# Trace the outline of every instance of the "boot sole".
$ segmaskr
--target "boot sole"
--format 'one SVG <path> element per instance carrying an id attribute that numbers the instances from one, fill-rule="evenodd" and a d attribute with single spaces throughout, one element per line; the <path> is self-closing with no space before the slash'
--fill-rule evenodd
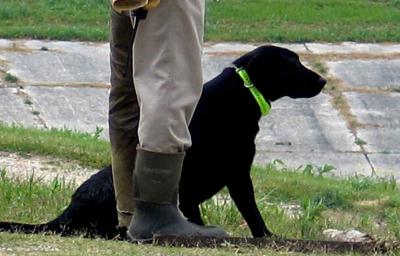
<path id="1" fill-rule="evenodd" d="M 129 232 L 128 230 L 126 233 L 127 241 L 131 243 L 142 244 L 148 244 L 153 243 L 154 239 L 153 237 L 151 238 L 146 238 L 142 239 L 134 238 Z"/>

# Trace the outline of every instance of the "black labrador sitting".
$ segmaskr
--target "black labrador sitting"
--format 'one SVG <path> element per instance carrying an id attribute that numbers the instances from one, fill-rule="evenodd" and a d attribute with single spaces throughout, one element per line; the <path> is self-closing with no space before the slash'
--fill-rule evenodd
<path id="1" fill-rule="evenodd" d="M 256 151 L 255 144 L 255 139 L 259 129 L 258 123 L 261 116 L 260 107 L 234 68 L 228 67 L 221 74 L 205 84 L 202 95 L 189 128 L 192 138 L 192 146 L 187 152 L 183 167 L 179 193 L 179 207 L 183 214 L 194 223 L 203 224 L 198 205 L 210 198 L 224 187 L 228 188 L 231 197 L 249 226 L 254 237 L 270 236 L 271 232 L 267 228 L 257 207 L 250 172 L 251 165 Z M 59 217 L 45 224 L 34 225 L 13 223 L 0 223 L 0 231 L 43 232 L 49 231 L 66 235 L 84 231 L 89 236 L 95 235 L 106 238 L 113 238 L 120 233 L 125 233 L 116 229 L 117 217 L 112 180 L 111 167 L 108 166 L 92 176 L 76 190 L 68 207 Z M 236 67 L 243 67 L 248 73 L 252 81 L 267 101 L 272 102 L 282 97 L 287 96 L 294 98 L 307 98 L 315 96 L 320 93 L 326 82 L 321 76 L 303 66 L 300 61 L 298 55 L 289 50 L 273 46 L 262 46 L 233 61 Z"/>

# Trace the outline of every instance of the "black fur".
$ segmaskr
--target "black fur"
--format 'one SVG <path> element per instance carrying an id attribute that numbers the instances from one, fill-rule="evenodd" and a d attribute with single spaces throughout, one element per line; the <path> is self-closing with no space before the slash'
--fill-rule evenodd
<path id="1" fill-rule="evenodd" d="M 250 176 L 250 169 L 256 150 L 254 141 L 259 128 L 258 124 L 261 114 L 258 105 L 233 68 L 226 68 L 221 74 L 205 84 L 201 98 L 189 127 L 193 144 L 186 154 L 180 185 L 180 208 L 184 215 L 191 221 L 199 224 L 203 224 L 198 206 L 226 186 L 233 200 L 247 223 L 254 237 L 261 237 L 271 235 L 260 214 L 255 201 L 253 186 Z M 124 235 L 123 230 L 117 230 L 117 217 L 112 180 L 111 167 L 107 166 L 81 185 L 74 194 L 68 208 L 57 218 L 49 223 L 37 225 L 30 225 L 4 222 L 0 223 L 0 231 L 43 232 L 49 231 L 66 235 L 84 231 L 89 236 L 97 235 L 106 238 L 112 238 L 118 235 Z M 272 46 L 262 46 L 234 61 L 235 65 L 246 69 L 255 85 L 268 101 L 272 102 L 284 96 L 288 96 L 292 98 L 308 98 L 317 95 L 325 85 L 326 81 L 316 73 L 306 68 L 300 63 L 298 55 L 286 49 Z"/>

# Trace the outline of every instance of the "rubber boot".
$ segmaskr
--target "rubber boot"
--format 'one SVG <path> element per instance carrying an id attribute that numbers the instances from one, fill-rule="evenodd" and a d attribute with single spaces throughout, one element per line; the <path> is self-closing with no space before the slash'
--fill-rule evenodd
<path id="1" fill-rule="evenodd" d="M 137 154 L 134 176 L 135 189 L 134 193 L 135 199 L 135 211 L 127 233 L 128 237 L 132 242 L 145 242 L 152 241 L 154 235 L 174 235 L 178 236 L 227 237 L 227 233 L 218 227 L 196 225 L 186 220 L 177 207 L 178 189 L 184 156 L 184 153 L 178 154 L 163 154 L 146 151 L 138 149 Z"/>

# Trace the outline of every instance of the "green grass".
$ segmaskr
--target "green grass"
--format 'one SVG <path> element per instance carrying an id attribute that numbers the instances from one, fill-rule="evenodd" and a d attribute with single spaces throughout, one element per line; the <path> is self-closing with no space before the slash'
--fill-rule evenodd
<path id="1" fill-rule="evenodd" d="M 207 0 L 206 31 L 206 39 L 210 41 L 283 42 L 323 41 L 327 42 L 348 41 L 371 42 L 400 42 L 400 5 L 398 0 L 254 0 L 250 1 L 236 0 Z M 0 11 L 0 36 L 9 38 L 22 37 L 74 40 L 108 40 L 109 0 L 76 0 L 66 1 L 44 0 L 28 0 L 18 3 L 13 0 L 2 0 Z"/>
<path id="2" fill-rule="evenodd" d="M 1 220 L 8 220 L 12 219 L 32 223 L 36 223 L 55 218 L 57 214 L 59 214 L 69 202 L 74 188 L 73 184 L 67 184 L 56 178 L 52 183 L 45 185 L 36 180 L 32 176 L 28 179 L 11 179 L 6 176 L 6 170 L 0 170 L 0 189 L 1 193 L 0 206 L 1 204 L 0 211 Z"/>
<path id="3" fill-rule="evenodd" d="M 274 164 L 264 167 L 253 167 L 252 174 L 259 208 L 264 218 L 274 232 L 292 238 L 321 239 L 322 230 L 330 228 L 344 229 L 351 228 L 356 228 L 380 238 L 400 239 L 400 196 L 396 181 L 392 178 L 382 179 L 367 177 L 353 177 L 345 179 L 341 179 L 306 173 L 298 170 L 294 171 L 278 168 Z M 209 223 L 219 223 L 226 227 L 236 234 L 245 236 L 250 234 L 235 206 L 229 201 L 221 205 L 217 205 L 213 202 L 209 201 L 202 206 L 202 214 Z M 305 214 L 296 219 L 289 218 L 278 205 L 283 204 L 299 204 Z M 375 225 L 380 222 L 391 223 L 382 230 Z M 239 227 L 237 223 L 243 223 Z"/>
<path id="4" fill-rule="evenodd" d="M 287 169 L 280 160 L 261 167 L 254 166 L 252 171 L 256 200 L 262 215 L 270 229 L 275 233 L 290 238 L 313 239 L 323 239 L 322 230 L 330 228 L 342 229 L 355 228 L 381 239 L 400 239 L 400 195 L 398 186 L 393 178 L 381 179 L 368 177 L 334 178 L 329 175 L 333 168 L 328 165 L 319 167 L 307 165 L 296 170 Z M 58 156 L 66 161 L 73 160 L 92 167 L 99 167 L 109 164 L 109 144 L 98 139 L 98 131 L 94 134 L 73 132 L 68 130 L 42 130 L 0 125 L 0 150 L 33 154 Z M 0 254 L 2 254 L 1 248 L 10 248 L 15 251 L 28 251 L 33 255 L 40 255 L 47 248 L 57 247 L 57 250 L 46 253 L 52 255 L 76 255 L 81 252 L 85 255 L 102 255 L 106 254 L 117 255 L 131 252 L 138 255 L 147 255 L 161 253 L 176 255 L 230 255 L 239 251 L 244 255 L 278 255 L 273 252 L 253 248 L 195 249 L 164 248 L 149 246 L 136 246 L 114 241 L 94 241 L 81 238 L 63 238 L 56 236 L 9 234 L 0 233 Z M 67 206 L 75 186 L 56 179 L 49 184 L 44 184 L 32 177 L 25 179 L 11 179 L 6 175 L 7 169 L 1 169 L 0 177 L 0 220 L 34 223 L 44 222 L 53 218 Z M 209 200 L 201 206 L 202 215 L 206 223 L 220 225 L 234 236 L 250 236 L 249 230 L 236 207 L 229 199 L 227 191 L 223 190 L 218 196 L 224 200 Z M 288 215 L 280 205 L 299 205 L 302 213 L 293 218 Z M 38 244 L 43 244 L 40 248 L 36 248 Z"/>
<path id="5" fill-rule="evenodd" d="M 284 42 L 327 41 L 331 42 L 344 41 L 366 41 L 370 42 L 383 41 L 400 41 L 400 11 L 397 1 L 343 0 L 256 0 L 249 1 L 232 0 L 211 1 L 208 7 L 209 15 L 207 21 L 208 37 L 213 40 L 261 41 Z"/>
<path id="6" fill-rule="evenodd" d="M 81 238 L 63 238 L 56 236 L 28 235 L 12 234 L 0 234 L 0 255 L 29 255 L 33 256 L 40 255 L 62 255 L 76 256 L 89 255 L 114 255 L 147 256 L 162 256 L 166 255 L 171 256 L 230 256 L 234 255 L 251 256 L 298 256 L 306 254 L 287 252 L 277 252 L 259 249 L 251 247 L 245 248 L 228 247 L 216 249 L 194 248 L 173 248 L 144 245 L 133 245 L 125 242 L 96 240 L 89 240 Z M 338 254 L 322 254 L 325 256 L 333 256 Z M 2 251 L 2 247 L 8 249 L 7 251 Z M 320 255 L 310 253 L 309 255 Z M 348 255 L 355 255 L 350 253 Z"/>
<path id="7" fill-rule="evenodd" d="M 111 162 L 110 157 L 110 148 L 109 143 L 98 138 L 98 131 L 93 134 L 85 133 L 80 133 L 66 129 L 61 130 L 57 129 L 42 130 L 31 128 L 23 128 L 19 126 L 11 126 L 5 125 L 0 123 L 0 150 L 5 151 L 9 151 L 23 153 L 32 153 L 42 155 L 49 155 L 63 158 L 67 160 L 74 160 L 82 165 L 96 168 L 100 168 L 106 166 Z"/>
<path id="8" fill-rule="evenodd" d="M 291 238 L 322 239 L 321 231 L 328 228 L 346 229 L 355 228 L 373 235 L 380 239 L 400 239 L 400 197 L 396 183 L 391 180 L 383 180 L 355 177 L 348 179 L 340 180 L 328 177 L 311 175 L 282 169 L 277 170 L 275 166 L 271 165 L 264 167 L 255 167 L 252 171 L 258 205 L 264 218 L 270 227 L 275 233 Z M 118 255 L 130 252 L 134 255 L 153 255 L 161 252 L 174 255 L 230 255 L 238 251 L 245 255 L 278 255 L 271 251 L 252 248 L 198 249 L 166 248 L 147 246 L 135 246 L 115 241 L 90 240 L 79 237 L 71 238 L 62 238 L 58 236 L 29 235 L 0 233 L 1 248 L 10 248 L 15 251 L 22 250 L 29 251 L 38 256 L 45 250 L 56 250 L 47 253 L 51 255 L 76 255 L 81 252 L 85 255 Z M 63 210 L 68 203 L 73 191 L 73 184 L 66 184 L 56 179 L 51 184 L 41 184 L 38 180 L 30 179 L 11 179 L 6 176 L 6 170 L 0 170 L 0 177 L 0 214 L 0 220 L 16 221 L 34 223 L 44 222 L 53 218 Z M 212 199 L 202 205 L 202 213 L 205 220 L 210 223 L 218 223 L 234 236 L 250 236 L 248 229 L 234 205 L 229 201 L 217 205 Z M 282 203 L 299 203 L 305 214 L 295 218 L 291 218 L 278 206 Z M 378 222 L 386 223 L 386 227 L 375 227 Z M 377 202 L 374 204 L 363 204 L 363 202 Z M 297 255 L 283 253 L 280 255 Z"/>
<path id="9" fill-rule="evenodd" d="M 15 76 L 11 74 L 7 73 L 6 74 L 4 78 L 5 81 L 7 82 L 14 83 L 18 82 L 18 78 Z"/>
<path id="10" fill-rule="evenodd" d="M 28 0 L 21 2 L 16 2 L 13 0 L 2 0 L 0 11 L 0 26 L 1 28 L 0 37 L 22 37 L 43 38 L 60 39 L 105 40 L 108 34 L 108 0 L 101 1 L 95 0 L 71 0 L 67 1 L 47 0 Z"/>

